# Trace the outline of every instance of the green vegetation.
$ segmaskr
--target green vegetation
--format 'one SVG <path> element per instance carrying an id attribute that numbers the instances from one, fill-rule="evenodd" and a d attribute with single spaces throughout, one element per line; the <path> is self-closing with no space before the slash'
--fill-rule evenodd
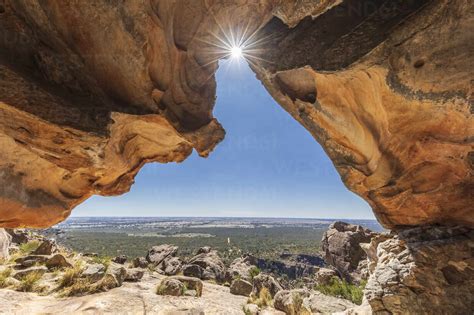
<path id="1" fill-rule="evenodd" d="M 102 256 L 113 257 L 122 254 L 132 257 L 144 256 L 149 248 L 156 245 L 165 244 L 170 244 L 178 246 L 180 251 L 179 256 L 191 257 L 199 247 L 210 246 L 218 250 L 225 263 L 229 263 L 234 259 L 246 253 L 250 253 L 262 258 L 277 259 L 283 250 L 290 253 L 316 255 L 320 248 L 320 241 L 326 228 L 296 227 L 264 227 L 248 228 L 234 227 L 230 228 L 222 227 L 182 228 L 143 230 L 138 235 L 136 228 L 129 230 L 123 229 L 119 232 L 112 230 L 99 231 L 95 229 L 67 230 L 68 237 L 63 241 L 65 245 L 77 251 L 87 253 L 95 252 Z M 187 233 L 211 234 L 215 237 L 182 237 Z"/>
<path id="2" fill-rule="evenodd" d="M 249 273 L 252 280 L 255 279 L 253 278 L 260 274 L 261 270 L 256 266 L 252 266 L 254 267 L 250 268 Z"/>
<path id="3" fill-rule="evenodd" d="M 26 243 L 20 245 L 19 249 L 19 253 L 22 255 L 26 255 L 32 252 L 38 248 L 40 244 L 41 243 L 37 240 L 33 240 Z"/>
<path id="4" fill-rule="evenodd" d="M 315 286 L 315 290 L 317 290 L 324 294 L 343 298 L 349 300 L 358 305 L 362 304 L 363 290 L 366 284 L 366 281 L 361 282 L 358 286 L 353 284 L 347 283 L 347 282 L 336 277 L 333 277 L 331 280 L 329 285 L 319 285 Z"/>

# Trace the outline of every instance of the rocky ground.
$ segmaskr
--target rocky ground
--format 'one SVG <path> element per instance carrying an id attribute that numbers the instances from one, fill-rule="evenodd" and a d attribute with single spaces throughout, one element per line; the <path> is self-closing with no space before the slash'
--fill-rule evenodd
<path id="1" fill-rule="evenodd" d="M 0 313 L 11 314 L 78 313 L 225 314 L 287 314 L 291 315 L 344 313 L 349 314 L 470 314 L 474 308 L 472 289 L 474 285 L 474 261 L 472 257 L 474 234 L 470 228 L 436 226 L 407 229 L 397 234 L 378 234 L 359 226 L 336 221 L 323 236 L 323 248 L 327 266 L 305 269 L 305 276 L 297 276 L 299 287 L 290 281 L 280 281 L 279 265 L 272 261 L 262 265 L 262 260 L 248 254 L 236 259 L 229 265 L 224 264 L 218 252 L 209 247 L 199 248 L 191 259 L 179 258 L 177 246 L 170 245 L 152 246 L 144 256 L 131 259 L 124 256 L 106 259 L 94 255 L 73 252 L 44 237 L 19 230 L 0 230 Z M 261 269 L 257 266 L 265 266 L 270 269 Z"/>
<path id="2" fill-rule="evenodd" d="M 235 260 L 228 266 L 224 264 L 218 253 L 210 247 L 204 247 L 197 250 L 194 257 L 187 260 L 177 256 L 178 248 L 172 245 L 161 245 L 150 248 L 145 256 L 131 259 L 125 256 L 118 256 L 110 260 L 91 254 L 77 253 L 57 244 L 54 240 L 23 230 L 2 230 L 3 263 L 0 267 L 0 313 L 36 314 L 43 313 L 105 313 L 202 314 L 300 314 L 341 312 L 356 306 L 351 301 L 323 294 L 313 289 L 315 285 L 324 285 L 339 275 L 335 269 L 303 266 L 312 258 L 304 256 L 285 257 L 290 260 L 295 260 L 295 265 L 288 266 L 246 255 Z M 290 282 L 279 282 L 279 269 L 286 277 L 288 272 L 304 272 L 307 285 L 295 290 Z M 258 266 L 269 268 L 263 273 Z"/>

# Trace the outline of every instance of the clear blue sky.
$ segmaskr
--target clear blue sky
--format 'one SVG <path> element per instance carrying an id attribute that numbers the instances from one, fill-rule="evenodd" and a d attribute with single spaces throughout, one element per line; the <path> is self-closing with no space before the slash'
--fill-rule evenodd
<path id="1" fill-rule="evenodd" d="M 274 101 L 246 64 L 223 61 L 217 73 L 217 101 L 214 114 L 226 130 L 226 137 L 206 160 L 195 153 L 182 163 L 157 164 L 147 164 L 136 177 L 136 182 L 129 193 L 116 197 L 92 197 L 72 211 L 74 216 L 229 216 L 338 218 L 373 219 L 372 211 L 366 202 L 345 188 L 332 163 L 312 136 Z"/>

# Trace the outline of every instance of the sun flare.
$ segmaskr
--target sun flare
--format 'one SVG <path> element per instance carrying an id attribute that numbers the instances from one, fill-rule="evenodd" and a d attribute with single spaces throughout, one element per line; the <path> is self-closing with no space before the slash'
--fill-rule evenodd
<path id="1" fill-rule="evenodd" d="M 242 48 L 238 46 L 233 46 L 231 49 L 231 56 L 234 58 L 241 58 L 242 56 Z"/>

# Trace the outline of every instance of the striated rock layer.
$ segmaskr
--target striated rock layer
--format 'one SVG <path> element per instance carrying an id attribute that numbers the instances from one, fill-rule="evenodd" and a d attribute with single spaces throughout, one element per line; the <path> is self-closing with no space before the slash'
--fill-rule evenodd
<path id="1" fill-rule="evenodd" d="M 393 237 L 382 235 L 373 239 L 367 249 L 369 261 L 369 268 L 370 276 L 364 294 L 368 303 L 375 314 L 423 314 L 427 313 L 450 314 L 470 314 L 474 308 L 474 298 L 471 291 L 474 286 L 474 258 L 472 252 L 474 245 L 474 231 L 468 228 L 452 227 L 427 226 L 407 229 Z"/>
<path id="2" fill-rule="evenodd" d="M 97 1 L 89 2 L 4 0 L 0 5 L 0 227 L 46 227 L 65 219 L 73 207 L 94 194 L 115 195 L 128 191 L 137 172 L 147 162 L 181 162 L 194 150 L 206 157 L 224 136 L 224 130 L 212 115 L 215 98 L 215 74 L 218 59 L 227 53 L 217 46 L 228 40 L 230 30 L 252 44 L 248 61 L 275 100 L 309 131 L 328 153 L 346 186 L 369 202 L 380 222 L 389 228 L 429 224 L 448 224 L 474 225 L 473 140 L 472 90 L 474 37 L 470 27 L 474 21 L 473 4 L 469 0 L 377 1 L 311 1 L 251 0 Z"/>

